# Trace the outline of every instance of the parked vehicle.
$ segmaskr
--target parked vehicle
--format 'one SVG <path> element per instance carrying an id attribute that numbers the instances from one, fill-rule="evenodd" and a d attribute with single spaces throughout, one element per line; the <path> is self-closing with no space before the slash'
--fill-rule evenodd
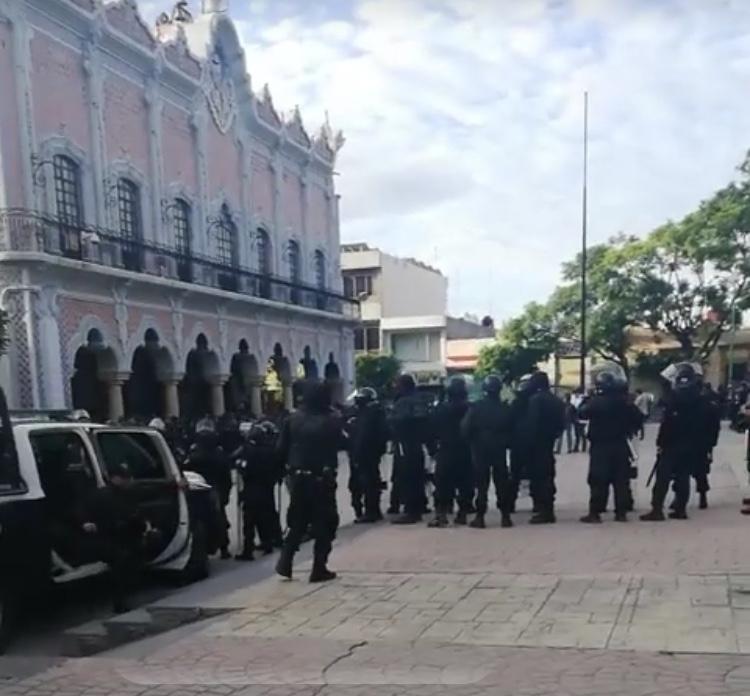
<path id="1" fill-rule="evenodd" d="M 108 426 L 70 420 L 57 421 L 43 416 L 26 416 L 16 421 L 8 412 L 4 396 L 0 389 L 0 651 L 10 638 L 19 607 L 50 592 L 56 586 L 107 572 L 107 564 L 87 555 L 88 544 L 83 542 L 79 507 L 95 492 L 110 485 L 110 473 L 126 466 L 131 476 L 128 490 L 139 514 L 156 533 L 145 551 L 147 568 L 176 574 L 181 581 L 187 582 L 205 578 L 209 571 L 209 556 L 216 551 L 217 537 L 211 490 L 196 474 L 182 475 L 161 434 L 152 429 Z"/>

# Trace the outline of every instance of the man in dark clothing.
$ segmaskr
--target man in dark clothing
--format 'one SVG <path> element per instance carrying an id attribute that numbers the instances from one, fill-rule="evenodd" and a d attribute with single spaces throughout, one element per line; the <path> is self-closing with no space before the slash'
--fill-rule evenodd
<path id="1" fill-rule="evenodd" d="M 510 410 L 511 438 L 510 465 L 510 513 L 515 511 L 521 481 L 529 477 L 529 447 L 524 430 L 524 425 L 531 395 L 531 375 L 525 375 L 519 381 L 515 397 L 511 404 Z"/>
<path id="2" fill-rule="evenodd" d="M 586 523 L 601 523 L 601 513 L 606 507 L 610 486 L 614 488 L 615 511 L 615 521 L 626 522 L 630 505 L 629 482 L 631 456 L 628 440 L 638 432 L 642 422 L 642 415 L 635 405 L 629 402 L 627 392 L 627 380 L 622 370 L 614 366 L 600 371 L 596 376 L 596 394 L 582 406 L 582 416 L 589 421 L 590 459 L 588 481 L 590 488 L 590 499 L 589 514 L 580 519 Z"/>
<path id="3" fill-rule="evenodd" d="M 471 454 L 468 439 L 462 431 L 461 425 L 468 410 L 468 393 L 464 379 L 458 377 L 451 380 L 446 390 L 446 400 L 437 407 L 431 418 L 432 437 L 430 439 L 430 447 L 435 458 L 435 518 L 430 522 L 429 527 L 441 528 L 448 526 L 448 515 L 453 509 L 454 501 L 458 501 L 458 512 L 454 520 L 456 525 L 465 525 L 473 496 L 471 461 Z"/>
<path id="4" fill-rule="evenodd" d="M 570 394 L 566 394 L 564 401 L 564 429 L 563 434 L 558 438 L 555 454 L 561 454 L 563 445 L 563 438 L 565 438 L 567 447 L 567 453 L 570 454 L 574 451 L 574 442 L 575 430 L 577 426 L 577 411 L 575 407 L 572 403 L 572 398 Z"/>
<path id="5" fill-rule="evenodd" d="M 710 489 L 708 477 L 710 473 L 713 451 L 717 444 L 721 427 L 721 410 L 718 396 L 712 389 L 710 384 L 706 383 L 702 389 L 702 397 L 705 403 L 706 415 L 706 451 L 703 457 L 696 457 L 693 461 L 693 467 L 690 473 L 696 483 L 696 490 L 699 495 L 699 509 L 706 509 L 708 505 L 707 493 Z"/>
<path id="6" fill-rule="evenodd" d="M 488 494 L 490 477 L 493 481 L 502 517 L 502 528 L 512 527 L 511 512 L 513 503 L 510 476 L 507 460 L 507 452 L 511 439 L 512 428 L 511 417 L 511 408 L 500 399 L 502 381 L 497 375 L 490 375 L 483 382 L 484 398 L 472 405 L 462 424 L 462 430 L 471 447 L 477 493 L 476 498 L 476 516 L 470 526 L 474 528 L 485 529 L 485 517 L 488 505 Z"/>
<path id="7" fill-rule="evenodd" d="M 401 375 L 397 382 L 397 394 L 389 420 L 389 424 L 394 446 L 394 473 L 400 498 L 404 506 L 404 513 L 391 520 L 395 524 L 414 524 L 420 522 L 425 508 L 425 461 L 424 448 L 430 439 L 429 422 L 429 412 L 426 402 L 417 395 L 415 380 L 409 375 Z"/>
<path id="8" fill-rule="evenodd" d="M 380 466 L 381 460 L 386 450 L 388 439 L 388 431 L 385 413 L 373 389 L 366 387 L 359 389 L 355 397 L 355 410 L 347 423 L 347 432 L 349 436 L 349 454 L 352 470 L 356 478 L 357 490 L 361 492 L 365 510 L 360 510 L 355 522 L 359 524 L 376 522 L 383 519 L 380 504 L 382 485 Z"/>
<path id="9" fill-rule="evenodd" d="M 134 590 L 143 572 L 145 561 L 145 552 L 149 535 L 158 535 L 158 530 L 152 529 L 140 513 L 130 490 L 131 478 L 127 465 L 123 464 L 109 473 L 109 485 L 92 490 L 90 496 L 84 501 L 81 512 L 82 529 L 86 536 L 84 542 L 93 556 L 106 563 L 110 569 L 113 594 L 113 608 L 116 613 L 123 613 L 129 610 L 128 597 Z"/>
<path id="10" fill-rule="evenodd" d="M 238 466 L 242 479 L 242 490 L 240 498 L 242 506 L 243 524 L 243 551 L 235 558 L 247 561 L 253 560 L 254 554 L 256 531 L 259 539 L 261 552 L 268 555 L 280 541 L 281 535 L 279 516 L 274 498 L 275 489 L 282 479 L 283 471 L 276 453 L 276 444 L 278 432 L 273 424 L 266 421 L 258 423 L 245 422 L 239 427 L 245 438 L 243 445 L 237 453 Z"/>
<path id="11" fill-rule="evenodd" d="M 232 485 L 230 456 L 221 445 L 213 423 L 210 419 L 204 418 L 196 426 L 196 433 L 195 442 L 191 448 L 184 468 L 189 471 L 193 471 L 201 475 L 213 489 L 221 516 L 220 525 L 223 529 L 222 540 L 220 545 L 221 559 L 227 559 L 231 558 L 229 551 L 229 538 L 228 531 L 230 524 L 226 514 L 226 508 L 228 504 Z"/>
<path id="12" fill-rule="evenodd" d="M 698 470 L 715 444 L 716 431 L 714 424 L 715 415 L 712 408 L 700 393 L 701 377 L 700 368 L 690 363 L 681 363 L 674 366 L 670 373 L 673 384 L 670 397 L 665 404 L 665 410 L 657 438 L 657 460 L 652 498 L 652 511 L 640 517 L 645 521 L 664 521 L 663 506 L 670 482 L 674 481 L 675 497 L 674 508 L 668 516 L 673 519 L 687 520 L 686 508 L 689 497 L 691 472 Z"/>
<path id="13" fill-rule="evenodd" d="M 321 582 L 333 580 L 337 576 L 326 567 L 339 522 L 336 498 L 336 476 L 339 450 L 346 448 L 346 442 L 342 420 L 331 410 L 331 397 L 328 384 L 315 381 L 305 385 L 302 408 L 290 415 L 283 425 L 278 445 L 278 454 L 286 466 L 290 482 L 290 504 L 287 518 L 289 527 L 276 568 L 278 574 L 287 578 L 292 578 L 293 558 L 306 532 L 310 529 L 314 540 L 314 556 L 310 582 Z"/>
<path id="14" fill-rule="evenodd" d="M 563 430 L 564 424 L 564 408 L 562 402 L 550 392 L 549 378 L 546 373 L 540 371 L 532 375 L 529 388 L 531 393 L 526 411 L 520 426 L 520 438 L 529 457 L 528 462 L 531 493 L 536 512 L 530 520 L 530 524 L 547 524 L 556 522 L 554 511 L 555 491 L 555 461 L 554 452 L 555 442 Z"/>

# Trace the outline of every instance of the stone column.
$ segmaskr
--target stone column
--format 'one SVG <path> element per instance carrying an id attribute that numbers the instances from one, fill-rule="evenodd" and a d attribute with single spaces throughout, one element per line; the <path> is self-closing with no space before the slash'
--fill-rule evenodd
<path id="1" fill-rule="evenodd" d="M 291 412 L 294 408 L 294 401 L 292 383 L 292 381 L 282 382 L 283 404 L 286 411 Z"/>
<path id="2" fill-rule="evenodd" d="M 164 392 L 165 414 L 165 418 L 175 418 L 180 416 L 180 409 L 178 388 L 181 378 L 177 377 L 172 377 L 163 383 Z"/>
<path id="3" fill-rule="evenodd" d="M 215 379 L 211 384 L 211 411 L 213 416 L 218 417 L 225 413 L 224 386 L 228 379 L 229 378 L 223 376 Z"/>
<path id="4" fill-rule="evenodd" d="M 118 421 L 124 417 L 124 405 L 122 387 L 126 380 L 125 375 L 118 375 L 107 380 L 108 398 L 108 418 L 112 421 Z"/>
<path id="5" fill-rule="evenodd" d="M 262 404 L 262 389 L 263 379 L 260 377 L 256 377 L 251 381 L 249 390 L 250 398 L 250 408 L 254 416 L 259 417 L 262 413 L 263 409 Z"/>

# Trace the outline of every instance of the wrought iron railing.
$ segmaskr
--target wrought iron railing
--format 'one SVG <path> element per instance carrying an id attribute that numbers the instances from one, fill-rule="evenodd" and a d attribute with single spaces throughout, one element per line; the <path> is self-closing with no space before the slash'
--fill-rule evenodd
<path id="1" fill-rule="evenodd" d="M 261 274 L 243 267 L 223 264 L 213 259 L 148 242 L 124 238 L 115 232 L 69 222 L 23 209 L 0 209 L 0 251 L 16 251 L 37 252 L 194 284 L 267 300 L 316 309 L 353 318 L 359 318 L 359 303 L 341 294 L 268 274 Z"/>

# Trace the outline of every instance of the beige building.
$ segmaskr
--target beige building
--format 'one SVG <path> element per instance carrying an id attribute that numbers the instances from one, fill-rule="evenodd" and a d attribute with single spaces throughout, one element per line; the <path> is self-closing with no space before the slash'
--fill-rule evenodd
<path id="1" fill-rule="evenodd" d="M 445 376 L 447 291 L 449 281 L 440 271 L 414 259 L 397 257 L 363 244 L 348 244 L 341 247 L 341 265 L 344 282 L 344 295 L 361 302 L 362 326 L 354 331 L 355 352 L 390 353 L 400 360 L 404 370 L 414 375 L 419 382 L 429 384 L 438 382 Z"/>

